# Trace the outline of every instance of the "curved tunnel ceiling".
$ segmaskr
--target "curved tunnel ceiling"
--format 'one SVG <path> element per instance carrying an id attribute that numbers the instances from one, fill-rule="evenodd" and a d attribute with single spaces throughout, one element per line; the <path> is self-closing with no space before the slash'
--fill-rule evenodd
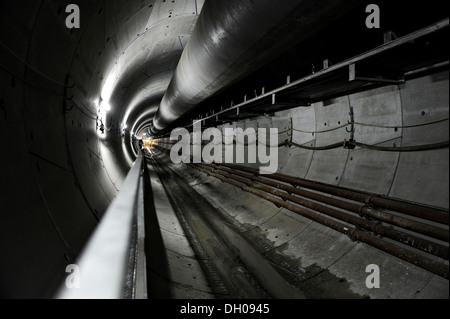
<path id="1" fill-rule="evenodd" d="M 157 2 L 151 12 L 148 21 L 142 20 L 138 22 L 146 22 L 145 31 L 137 34 L 135 39 L 124 48 L 122 53 L 109 71 L 106 70 L 107 75 L 101 94 L 104 103 L 109 103 L 111 107 L 111 114 L 120 119 L 120 123 L 134 126 L 134 123 L 128 123 L 128 118 L 135 110 L 136 105 L 144 105 L 166 89 L 170 81 L 182 51 L 188 40 L 197 19 L 197 14 L 202 5 L 202 1 L 179 1 L 170 3 L 169 7 L 165 7 L 163 2 Z"/>

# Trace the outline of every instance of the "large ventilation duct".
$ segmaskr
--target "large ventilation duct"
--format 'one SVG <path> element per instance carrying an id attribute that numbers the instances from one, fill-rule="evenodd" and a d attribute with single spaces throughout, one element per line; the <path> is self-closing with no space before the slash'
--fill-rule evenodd
<path id="1" fill-rule="evenodd" d="M 191 37 L 184 51 L 168 89 L 154 118 L 152 132 L 156 133 L 166 128 L 176 120 L 202 103 L 208 98 L 224 89 L 240 79 L 253 72 L 289 48 L 310 36 L 329 23 L 351 9 L 353 1 L 321 1 L 319 6 L 316 1 L 289 0 L 283 1 L 283 5 L 275 1 L 268 0 L 248 1 L 237 0 L 227 1 L 213 1 L 206 1 Z"/>

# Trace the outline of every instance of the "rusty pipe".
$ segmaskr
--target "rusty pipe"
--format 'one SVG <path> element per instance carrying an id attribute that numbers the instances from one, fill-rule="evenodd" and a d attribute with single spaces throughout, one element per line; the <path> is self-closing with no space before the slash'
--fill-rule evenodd
<path id="1" fill-rule="evenodd" d="M 420 222 L 397 216 L 376 210 L 366 205 L 367 204 L 361 205 L 342 200 L 343 199 L 334 198 L 316 193 L 297 188 L 259 177 L 246 173 L 228 168 L 210 164 L 204 164 L 207 166 L 211 167 L 255 181 L 268 185 L 275 188 L 281 189 L 289 193 L 292 193 L 321 202 L 356 213 L 362 216 L 366 216 L 377 219 L 381 221 L 413 231 L 433 238 L 449 242 L 449 230 L 426 224 Z"/>
<path id="2" fill-rule="evenodd" d="M 288 203 L 271 195 L 240 183 L 226 178 L 210 171 L 206 171 L 198 167 L 193 166 L 198 170 L 239 188 L 271 202 L 280 207 L 282 207 L 342 233 L 354 240 L 358 240 L 381 250 L 435 274 L 447 279 L 449 278 L 449 267 L 443 263 L 409 250 L 405 248 L 392 243 L 387 243 L 377 237 L 356 228 L 351 229 L 344 224 L 302 208 Z"/>
<path id="3" fill-rule="evenodd" d="M 428 220 L 448 225 L 449 223 L 449 212 L 417 204 L 414 204 L 374 194 L 370 194 L 358 191 L 311 181 L 278 173 L 275 174 L 265 175 L 265 177 L 293 185 L 312 189 L 326 193 L 349 199 L 378 207 L 384 208 Z M 255 175 L 259 175 L 258 170 L 234 164 L 216 163 L 216 165 L 224 166 L 248 172 Z"/>
<path id="4" fill-rule="evenodd" d="M 285 193 L 275 189 L 264 186 L 240 177 L 233 176 L 227 173 L 221 172 L 216 172 L 223 176 L 234 180 L 247 186 L 256 188 L 260 190 L 281 198 L 281 199 L 290 201 L 315 211 L 317 211 L 332 217 L 371 231 L 375 234 L 379 234 L 400 242 L 409 246 L 448 260 L 449 258 L 449 251 L 448 247 L 414 235 L 405 233 L 383 225 L 379 222 L 375 222 L 342 212 L 332 208 Z"/>

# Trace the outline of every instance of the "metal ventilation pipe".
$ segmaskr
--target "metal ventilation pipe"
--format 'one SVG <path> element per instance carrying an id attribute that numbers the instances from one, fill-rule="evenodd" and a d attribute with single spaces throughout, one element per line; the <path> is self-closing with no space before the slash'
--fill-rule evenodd
<path id="1" fill-rule="evenodd" d="M 206 0 L 192 35 L 183 52 L 174 75 L 154 118 L 152 132 L 156 133 L 166 128 L 176 120 L 192 110 L 208 98 L 255 71 L 296 44 L 305 39 L 353 8 L 357 1 L 329 0 L 318 1 L 314 0 L 285 0 L 281 1 L 265 0 Z"/>

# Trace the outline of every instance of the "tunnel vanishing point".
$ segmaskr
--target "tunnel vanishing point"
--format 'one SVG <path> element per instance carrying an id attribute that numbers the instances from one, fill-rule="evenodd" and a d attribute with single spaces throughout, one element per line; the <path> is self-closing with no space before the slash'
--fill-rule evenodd
<path id="1" fill-rule="evenodd" d="M 449 19 L 445 0 L 419 3 L 407 1 L 321 0 L 107 0 L 0 1 L 0 298 L 266 299 L 319 299 L 338 298 L 447 299 L 449 295 L 449 56 L 448 47 Z M 262 175 L 258 168 L 268 165 L 251 153 L 256 142 L 262 155 L 276 154 L 275 170 Z M 188 143 L 180 146 L 181 137 L 171 133 L 177 128 L 186 133 Z M 193 158 L 195 154 L 210 155 L 210 161 Z M 171 161 L 171 152 L 188 160 Z M 224 157 L 229 146 L 236 150 Z M 225 130 L 233 134 L 222 140 Z M 203 131 L 194 131 L 198 123 Z"/>

